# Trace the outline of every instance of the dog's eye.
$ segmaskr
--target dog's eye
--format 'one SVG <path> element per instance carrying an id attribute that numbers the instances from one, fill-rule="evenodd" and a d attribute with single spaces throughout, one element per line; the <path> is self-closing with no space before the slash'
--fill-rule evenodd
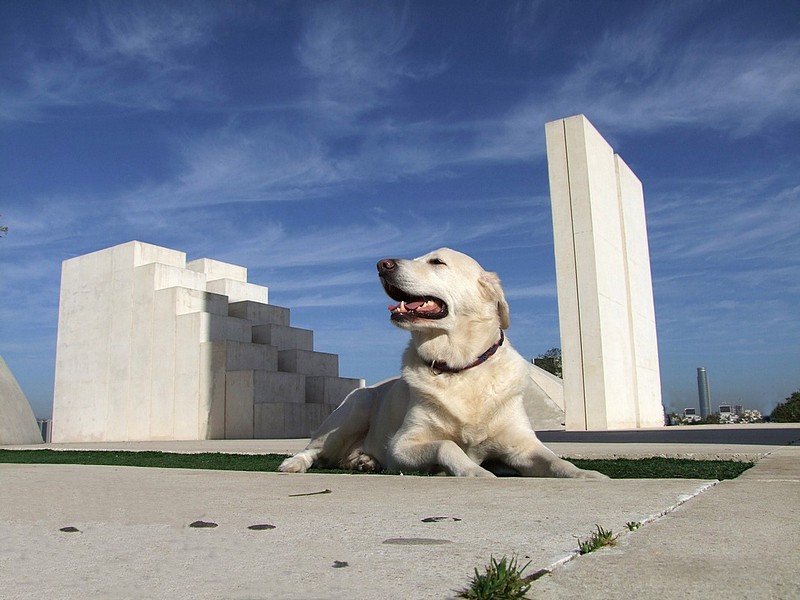
<path id="1" fill-rule="evenodd" d="M 432 258 L 428 260 L 428 264 L 433 265 L 441 265 L 445 266 L 446 264 L 445 262 L 438 258 Z"/>

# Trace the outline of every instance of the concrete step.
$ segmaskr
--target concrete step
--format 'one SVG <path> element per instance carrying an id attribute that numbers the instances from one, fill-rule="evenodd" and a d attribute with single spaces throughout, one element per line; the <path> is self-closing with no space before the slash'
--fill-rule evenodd
<path id="1" fill-rule="evenodd" d="M 310 437 L 318 428 L 327 416 L 334 410 L 335 406 L 328 404 L 302 404 L 277 402 L 255 404 L 254 433 L 254 438 L 285 438 Z"/>
<path id="2" fill-rule="evenodd" d="M 228 304 L 226 296 L 189 288 L 178 286 L 154 290 L 154 301 L 158 310 L 163 306 L 174 307 L 172 312 L 164 310 L 163 313 L 177 315 L 201 312 L 205 312 L 222 316 L 228 316 Z"/>
<path id="3" fill-rule="evenodd" d="M 214 341 L 226 341 L 251 342 L 251 326 L 247 321 L 232 317 L 202 312 L 203 313 L 190 313 L 176 316 L 177 326 L 176 348 L 185 348 L 184 344 L 192 344 L 196 346 L 199 342 Z"/>
<path id="4" fill-rule="evenodd" d="M 251 301 L 267 304 L 268 300 L 268 289 L 267 287 L 231 279 L 217 279 L 206 283 L 206 287 L 207 291 L 224 295 L 228 297 L 230 302 Z"/>
<path id="5" fill-rule="evenodd" d="M 278 352 L 278 370 L 285 372 L 302 374 L 308 376 L 319 376 L 338 377 L 338 355 L 304 350 L 285 350 Z"/>
<path id="6" fill-rule="evenodd" d="M 208 342 L 214 355 L 213 365 L 218 365 L 226 371 L 230 372 L 235 371 L 258 370 L 272 372 L 277 372 L 277 349 L 271 346 L 255 343 L 240 342 L 228 340 Z"/>
<path id="7" fill-rule="evenodd" d="M 350 392 L 364 385 L 363 380 L 351 378 L 347 378 L 320 376 L 310 376 L 306 378 L 306 403 L 317 404 L 329 404 L 338 406 Z"/>
<path id="8" fill-rule="evenodd" d="M 290 310 L 287 308 L 254 301 L 244 300 L 245 301 L 231 302 L 228 307 L 230 316 L 247 320 L 253 325 L 273 324 L 278 325 L 289 326 L 290 322 Z"/>
<path id="9" fill-rule="evenodd" d="M 305 405 L 305 378 L 301 375 L 290 373 L 271 372 L 255 370 L 229 371 L 225 377 L 226 384 L 225 395 L 225 438 L 230 439 L 244 439 L 253 438 L 255 434 L 255 426 L 254 417 L 257 412 L 256 406 L 277 404 L 286 405 Z"/>
<path id="10" fill-rule="evenodd" d="M 205 274 L 207 281 L 212 281 L 220 279 L 229 279 L 247 283 L 247 270 L 245 267 L 207 258 L 202 258 L 186 263 L 186 269 Z"/>
<path id="11" fill-rule="evenodd" d="M 313 351 L 313 331 L 309 330 L 281 325 L 269 324 L 253 325 L 253 343 L 264 344 L 276 347 L 278 351 L 289 350 L 302 350 Z"/>

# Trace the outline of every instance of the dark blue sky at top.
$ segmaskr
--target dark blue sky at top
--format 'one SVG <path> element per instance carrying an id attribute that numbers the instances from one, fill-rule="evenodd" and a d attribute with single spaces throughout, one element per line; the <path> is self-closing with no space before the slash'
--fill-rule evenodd
<path id="1" fill-rule="evenodd" d="M 416 256 L 444 244 L 468 252 L 502 277 L 512 306 L 511 342 L 527 357 L 559 344 L 543 123 L 583 112 L 644 183 L 659 335 L 664 403 L 672 410 L 696 404 L 695 368 L 708 368 L 714 403 L 740 403 L 766 410 L 800 386 L 800 239 L 800 4 L 790 2 L 298 2 L 0 2 L 0 220 L 10 231 L 0 242 L 0 350 L 40 415 L 49 415 L 52 392 L 60 263 L 67 258 L 135 239 L 249 267 L 249 281 L 269 286 L 271 302 L 291 307 L 293 324 L 315 330 L 317 349 L 340 354 L 341 374 L 374 382 L 396 373 L 406 336 L 388 325 L 385 299 L 375 279 L 374 262 L 383 256 Z"/>

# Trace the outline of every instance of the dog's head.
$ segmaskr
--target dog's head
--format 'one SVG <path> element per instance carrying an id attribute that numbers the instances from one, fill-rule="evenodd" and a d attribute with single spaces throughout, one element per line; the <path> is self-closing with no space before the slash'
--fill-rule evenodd
<path id="1" fill-rule="evenodd" d="M 398 304 L 389 306 L 392 322 L 399 327 L 411 330 L 430 329 L 451 329 L 460 319 L 497 320 L 501 328 L 507 329 L 509 325 L 509 309 L 497 274 L 485 271 L 477 261 L 462 253 L 447 248 L 443 248 L 412 260 L 400 259 L 381 259 L 377 265 L 380 280 L 388 296 Z"/>

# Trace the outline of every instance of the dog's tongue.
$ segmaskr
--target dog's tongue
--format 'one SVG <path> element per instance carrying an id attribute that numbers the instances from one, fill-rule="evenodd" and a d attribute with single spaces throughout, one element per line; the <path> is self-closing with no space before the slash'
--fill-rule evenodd
<path id="1" fill-rule="evenodd" d="M 389 304 L 388 310 L 392 312 L 398 311 L 402 312 L 415 311 L 421 307 L 426 303 L 423 301 L 415 301 L 407 303 L 403 302 L 396 305 Z"/>
<path id="2" fill-rule="evenodd" d="M 420 301 L 401 302 L 397 305 L 389 304 L 388 309 L 392 312 L 407 312 L 434 313 L 441 310 L 441 306 L 437 301 L 431 300 L 418 300 Z"/>

